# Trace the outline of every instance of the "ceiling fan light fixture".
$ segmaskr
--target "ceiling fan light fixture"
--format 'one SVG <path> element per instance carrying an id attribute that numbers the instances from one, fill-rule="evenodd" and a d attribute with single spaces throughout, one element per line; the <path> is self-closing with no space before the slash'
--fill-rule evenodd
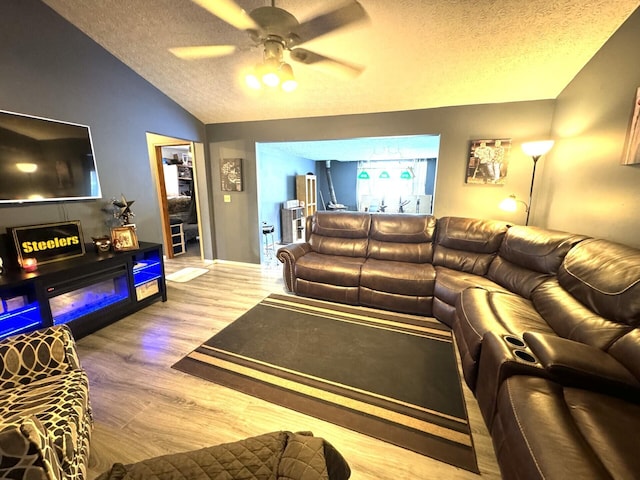
<path id="1" fill-rule="evenodd" d="M 277 59 L 273 58 L 266 58 L 263 65 L 263 70 L 261 78 L 262 82 L 266 85 L 270 87 L 277 87 L 280 83 L 281 80 L 279 74 L 280 63 Z"/>
<path id="2" fill-rule="evenodd" d="M 295 79 L 291 65 L 286 63 L 282 63 L 280 67 L 280 74 L 281 86 L 282 90 L 286 92 L 290 92 L 296 89 L 298 84 Z"/>
<path id="3" fill-rule="evenodd" d="M 262 88 L 262 85 L 260 80 L 256 72 L 256 70 L 254 70 L 250 72 L 245 76 L 245 82 L 248 87 L 255 90 L 258 90 Z"/>

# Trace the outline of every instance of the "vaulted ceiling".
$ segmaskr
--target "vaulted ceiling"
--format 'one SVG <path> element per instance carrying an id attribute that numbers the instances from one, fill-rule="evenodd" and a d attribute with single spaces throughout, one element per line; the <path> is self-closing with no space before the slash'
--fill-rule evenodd
<path id="1" fill-rule="evenodd" d="M 633 0 L 360 0 L 370 20 L 304 43 L 305 49 L 367 67 L 358 78 L 345 78 L 314 66 L 291 62 L 299 85 L 294 92 L 269 91 L 251 92 L 244 85 L 242 73 L 262 59 L 262 50 L 255 46 L 224 57 L 186 61 L 173 56 L 168 49 L 179 46 L 221 44 L 249 45 L 247 34 L 234 28 L 190 0 L 43 0 L 52 8 L 152 84 L 205 123 L 213 123 L 408 110 L 446 106 L 491 103 L 555 98 L 579 71 L 639 5 Z M 276 6 L 289 11 L 301 22 L 327 10 L 336 3 L 322 0 L 276 0 Z M 264 0 L 235 0 L 246 11 L 272 3 Z"/>

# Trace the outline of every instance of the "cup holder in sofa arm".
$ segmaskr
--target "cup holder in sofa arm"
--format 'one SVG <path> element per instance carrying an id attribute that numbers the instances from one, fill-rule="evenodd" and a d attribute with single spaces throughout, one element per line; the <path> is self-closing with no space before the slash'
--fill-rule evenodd
<path id="1" fill-rule="evenodd" d="M 516 350 L 513 350 L 513 355 L 519 359 L 526 362 L 531 363 L 537 363 L 537 359 L 531 354 L 523 350 L 518 349 L 514 349 Z"/>
<path id="2" fill-rule="evenodd" d="M 487 427 L 491 430 L 495 411 L 496 400 L 501 384 L 508 378 L 515 375 L 525 375 L 541 377 L 548 376 L 536 356 L 530 352 L 526 341 L 514 334 L 497 334 L 493 332 L 487 332 L 483 338 L 482 349 L 480 357 L 475 393 L 479 406 Z"/>
<path id="3" fill-rule="evenodd" d="M 524 341 L 520 338 L 512 335 L 506 335 L 502 338 L 509 344 L 515 347 L 525 347 L 526 349 L 526 345 Z"/>

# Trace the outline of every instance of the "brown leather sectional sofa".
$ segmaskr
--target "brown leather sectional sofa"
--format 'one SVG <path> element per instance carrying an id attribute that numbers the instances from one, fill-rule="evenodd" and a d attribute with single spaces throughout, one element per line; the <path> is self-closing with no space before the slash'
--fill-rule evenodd
<path id="1" fill-rule="evenodd" d="M 453 329 L 466 381 L 475 395 L 490 432 L 502 474 L 507 479 L 564 479 L 570 477 L 585 479 L 632 479 L 640 476 L 640 330 L 640 250 L 600 239 L 534 227 L 512 226 L 497 221 L 404 214 L 372 214 L 356 212 L 318 212 L 307 220 L 307 242 L 280 247 L 277 256 L 283 263 L 286 289 L 304 296 L 435 317 Z"/>

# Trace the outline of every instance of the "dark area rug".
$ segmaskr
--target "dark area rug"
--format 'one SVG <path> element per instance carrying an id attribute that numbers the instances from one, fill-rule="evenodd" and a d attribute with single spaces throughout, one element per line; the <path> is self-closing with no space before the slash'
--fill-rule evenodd
<path id="1" fill-rule="evenodd" d="M 434 319 L 337 304 L 300 297 L 272 294 L 174 365 L 176 369 L 286 407 L 354 430 L 477 473 L 478 471 L 450 330 Z"/>

